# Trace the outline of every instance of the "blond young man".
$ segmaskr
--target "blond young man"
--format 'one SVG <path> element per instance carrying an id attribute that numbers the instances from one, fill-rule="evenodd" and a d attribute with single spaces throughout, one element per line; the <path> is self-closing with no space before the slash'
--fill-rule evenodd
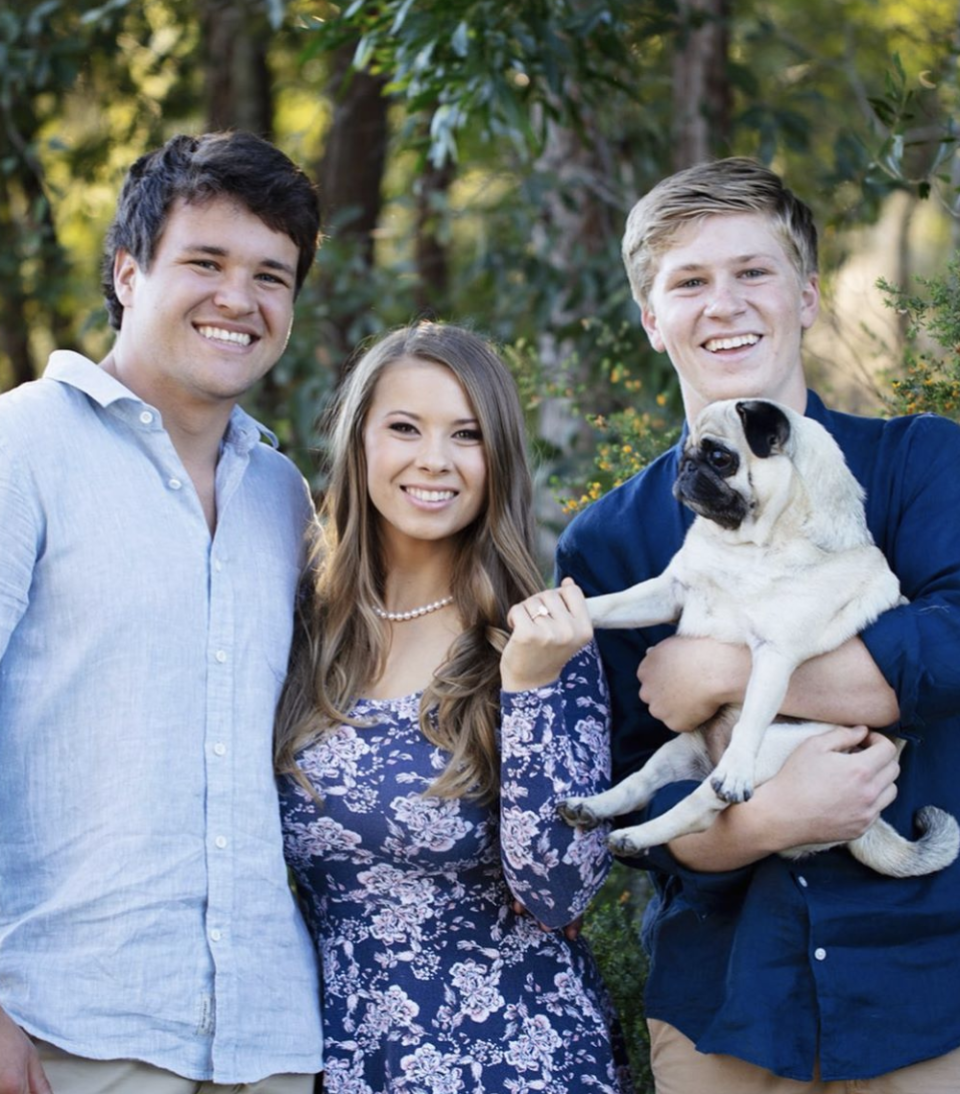
<path id="1" fill-rule="evenodd" d="M 871 873 L 840 848 L 797 862 L 776 855 L 782 847 L 855 838 L 880 814 L 909 835 L 916 807 L 929 801 L 960 815 L 960 547 L 958 543 L 960 428 L 933 415 L 884 421 L 831 412 L 806 385 L 800 342 L 818 314 L 817 235 L 811 212 L 774 173 L 748 159 L 735 158 L 693 167 L 663 181 L 633 207 L 622 244 L 626 269 L 652 346 L 667 353 L 678 375 L 687 421 L 712 400 L 744 397 L 773 398 L 817 420 L 833 434 L 867 493 L 867 523 L 910 599 L 836 651 L 806 663 L 794 675 L 782 713 L 845 726 L 807 742 L 749 802 L 727 809 L 710 831 L 676 840 L 637 863 L 651 869 L 656 892 L 645 914 L 643 939 L 652 959 L 646 1002 L 658 1094 L 853 1094 L 951 1094 L 960 1088 L 960 1017 L 955 986 L 960 976 L 960 863 L 932 877 L 896 880 Z M 658 629 L 597 632 L 612 692 L 614 778 L 636 770 L 670 732 L 693 729 L 725 703 L 741 701 L 749 670 L 747 649 Z M 623 588 L 659 573 L 679 547 L 693 517 L 672 496 L 679 445 L 578 516 L 560 539 L 558 575 L 573 577 L 588 596 Z M 690 791 L 690 783 L 662 790 L 649 808 L 656 816 Z M 899 768 L 884 727 L 911 739 Z"/>

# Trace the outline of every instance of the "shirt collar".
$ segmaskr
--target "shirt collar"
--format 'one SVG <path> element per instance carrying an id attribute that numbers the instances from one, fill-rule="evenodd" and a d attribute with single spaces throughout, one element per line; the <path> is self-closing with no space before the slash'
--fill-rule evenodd
<path id="1" fill-rule="evenodd" d="M 73 351 L 61 350 L 52 352 L 43 377 L 74 387 L 105 408 L 122 400 L 132 400 L 139 405 L 148 406 L 145 402 L 118 380 L 88 358 Z M 246 454 L 264 437 L 274 450 L 280 448 L 277 436 L 240 407 L 234 406 L 223 440 L 224 445 L 233 447 L 241 455 Z"/>
<path id="2" fill-rule="evenodd" d="M 807 389 L 807 402 L 805 412 L 805 416 L 810 418 L 825 426 L 829 417 L 829 412 L 818 395 L 811 389 Z"/>

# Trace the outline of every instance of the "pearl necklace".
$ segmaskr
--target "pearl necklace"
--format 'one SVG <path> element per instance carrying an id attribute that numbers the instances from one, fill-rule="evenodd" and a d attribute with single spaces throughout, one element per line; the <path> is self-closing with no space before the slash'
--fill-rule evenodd
<path id="1" fill-rule="evenodd" d="M 402 612 L 390 612 L 377 605 L 373 605 L 373 611 L 379 618 L 392 622 L 402 622 L 417 618 L 438 610 L 452 603 L 454 598 L 451 594 L 441 599 L 427 605 Z"/>

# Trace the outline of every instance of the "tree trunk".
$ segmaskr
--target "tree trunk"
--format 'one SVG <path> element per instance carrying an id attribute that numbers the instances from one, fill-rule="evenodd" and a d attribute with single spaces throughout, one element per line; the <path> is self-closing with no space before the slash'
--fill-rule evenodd
<path id="1" fill-rule="evenodd" d="M 450 298 L 449 263 L 448 247 L 444 241 L 443 225 L 446 215 L 449 191 L 456 175 L 455 166 L 448 158 L 442 167 L 436 167 L 428 159 L 415 185 L 416 215 L 416 233 L 415 250 L 418 279 L 417 296 L 418 311 L 426 318 L 442 317 L 448 311 Z"/>
<path id="2" fill-rule="evenodd" d="M 349 268 L 361 279 L 373 269 L 375 257 L 375 234 L 382 208 L 382 184 L 386 160 L 388 135 L 387 100 L 382 93 L 388 78 L 352 69 L 355 42 L 337 49 L 327 90 L 335 109 L 323 156 L 317 171 L 324 214 L 324 229 L 331 242 L 326 246 L 339 256 L 339 268 Z M 324 354 L 340 374 L 357 342 L 366 303 L 359 302 L 339 307 L 339 295 L 331 277 L 335 261 L 325 262 L 320 252 L 321 290 L 333 306 L 325 334 Z"/>
<path id="3" fill-rule="evenodd" d="M 387 79 L 351 68 L 356 43 L 349 43 L 336 51 L 328 91 L 334 105 L 333 119 L 318 173 L 326 216 L 335 228 L 338 238 L 348 237 L 360 250 L 366 265 L 372 267 L 374 256 L 374 234 L 382 208 L 381 190 L 387 150 L 387 102 L 382 93 Z"/>
<path id="4" fill-rule="evenodd" d="M 270 74 L 267 62 L 267 47 L 271 34 L 263 5 L 255 0 L 200 0 L 199 9 L 203 45 L 206 125 L 209 130 L 238 129 L 253 132 L 269 140 L 273 134 L 273 106 Z"/>
<path id="5" fill-rule="evenodd" d="M 677 9 L 680 22 L 673 66 L 673 170 L 680 170 L 726 153 L 729 140 L 731 95 L 726 69 L 728 45 L 728 0 L 678 0 Z"/>

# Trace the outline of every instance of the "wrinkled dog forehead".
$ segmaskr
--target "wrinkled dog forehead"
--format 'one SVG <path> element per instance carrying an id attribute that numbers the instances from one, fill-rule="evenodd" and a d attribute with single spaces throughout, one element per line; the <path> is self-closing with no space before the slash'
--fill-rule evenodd
<path id="1" fill-rule="evenodd" d="M 793 450 L 792 435 L 798 424 L 802 424 L 804 419 L 776 402 L 762 399 L 734 399 L 709 404 L 699 414 L 691 430 L 689 447 L 698 445 L 706 438 L 715 438 L 741 451 L 748 447 L 755 457 L 765 458 L 778 454 L 787 454 Z"/>
<path id="2" fill-rule="evenodd" d="M 697 447 L 703 439 L 710 438 L 726 441 L 738 447 L 742 444 L 744 437 L 743 425 L 737 409 L 737 399 L 711 403 L 701 410 L 691 427 L 687 443 L 688 448 Z"/>

